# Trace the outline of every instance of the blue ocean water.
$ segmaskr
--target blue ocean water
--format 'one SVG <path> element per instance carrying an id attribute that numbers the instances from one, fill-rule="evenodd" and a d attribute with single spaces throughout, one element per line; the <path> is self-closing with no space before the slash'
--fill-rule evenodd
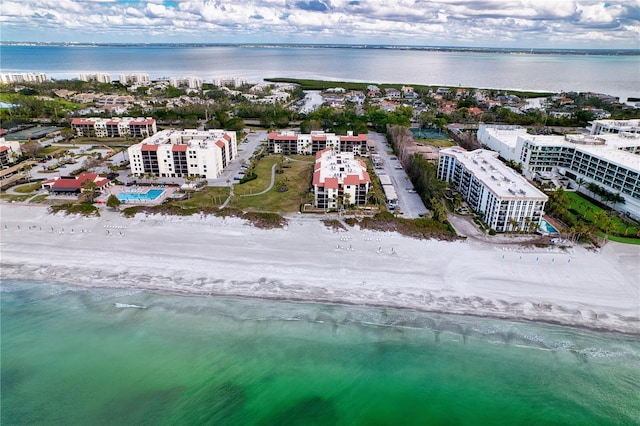
<path id="1" fill-rule="evenodd" d="M 640 343 L 636 337 L 536 324 L 378 308 L 229 298 L 176 296 L 121 289 L 86 289 L 46 282 L 4 281 L 0 283 L 2 358 L 0 381 L 2 387 L 0 421 L 4 425 L 135 425 L 139 424 L 324 425 L 524 424 L 629 425 L 640 423 Z"/>
<path id="2" fill-rule="evenodd" d="M 209 81 L 219 77 L 234 76 L 247 78 L 250 82 L 258 82 L 265 78 L 281 77 L 392 83 L 459 86 L 560 92 L 564 91 L 599 92 L 621 97 L 623 101 L 628 97 L 640 97 L 640 55 L 597 55 L 548 53 L 542 54 L 527 54 L 523 52 L 434 51 L 422 50 L 240 46 L 33 46 L 0 45 L 2 72 L 44 72 L 53 78 L 78 78 L 81 72 L 107 72 L 116 81 L 120 73 L 141 72 L 149 73 L 152 79 L 175 76 L 196 76 Z"/>

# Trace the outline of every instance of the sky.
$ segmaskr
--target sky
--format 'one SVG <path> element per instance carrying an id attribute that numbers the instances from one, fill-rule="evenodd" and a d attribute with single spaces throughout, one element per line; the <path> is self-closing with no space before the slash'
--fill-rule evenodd
<path id="1" fill-rule="evenodd" d="M 322 0 L 0 0 L 0 40 L 17 42 L 144 43 L 269 43 L 368 44 L 532 48 L 595 48 L 640 49 L 640 0 Z"/>

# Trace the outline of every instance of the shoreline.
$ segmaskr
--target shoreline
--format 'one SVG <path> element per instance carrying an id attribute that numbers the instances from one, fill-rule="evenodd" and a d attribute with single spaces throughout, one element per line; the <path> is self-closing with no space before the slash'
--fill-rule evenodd
<path id="1" fill-rule="evenodd" d="M 2 204 L 0 208 L 0 239 L 2 279 L 48 281 L 85 288 L 121 288 L 190 296 L 219 296 L 312 303 L 383 307 L 441 314 L 450 314 L 549 324 L 630 335 L 640 335 L 640 247 L 609 242 L 598 254 L 577 246 L 564 249 L 525 247 L 512 244 L 496 244 L 470 239 L 452 242 L 413 239 L 393 233 L 362 230 L 356 227 L 340 232 L 326 228 L 317 218 L 290 217 L 286 229 L 260 230 L 239 219 L 206 216 L 184 217 L 138 215 L 128 220 L 115 212 L 103 211 L 100 219 L 48 214 L 44 206 L 18 206 Z"/>

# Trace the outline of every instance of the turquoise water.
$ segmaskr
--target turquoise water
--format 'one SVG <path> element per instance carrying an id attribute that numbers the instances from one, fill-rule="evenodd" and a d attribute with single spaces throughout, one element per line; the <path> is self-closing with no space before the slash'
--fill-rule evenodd
<path id="1" fill-rule="evenodd" d="M 84 290 L 48 282 L 1 282 L 1 381 L 2 389 L 0 422 L 4 425 L 135 425 L 139 424 L 290 425 L 329 425 L 522 424 L 631 425 L 640 422 L 640 344 L 636 338 L 561 327 L 367 307 L 318 305 L 273 301 L 207 297 L 181 297 L 126 290 Z M 116 307 L 116 303 L 145 307 Z"/>
<path id="2" fill-rule="evenodd" d="M 118 199 L 123 202 L 134 200 L 139 201 L 153 201 L 160 197 L 164 191 L 159 189 L 151 189 L 143 193 L 128 193 L 124 192 L 117 195 Z"/>
<path id="3" fill-rule="evenodd" d="M 543 232 L 550 234 L 558 234 L 558 230 L 557 230 L 549 223 L 546 220 L 542 219 L 540 221 L 540 230 Z"/>

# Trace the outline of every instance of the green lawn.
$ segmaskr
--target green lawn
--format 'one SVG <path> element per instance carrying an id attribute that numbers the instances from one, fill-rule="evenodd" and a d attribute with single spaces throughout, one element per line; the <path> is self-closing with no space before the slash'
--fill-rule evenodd
<path id="1" fill-rule="evenodd" d="M 83 104 L 75 103 L 62 98 L 56 97 L 51 100 L 46 100 L 45 102 L 53 103 L 58 111 L 69 110 L 75 110 L 83 108 L 84 106 Z M 0 101 L 13 104 L 18 103 L 19 99 L 22 95 L 11 93 L 0 93 Z"/>
<path id="2" fill-rule="evenodd" d="M 215 207 L 219 206 L 228 198 L 230 191 L 229 187 L 207 187 L 200 191 L 192 193 L 189 199 L 178 201 L 177 204 L 186 207 Z"/>
<path id="3" fill-rule="evenodd" d="M 576 212 L 583 217 L 589 222 L 593 222 L 594 215 L 598 212 L 603 210 L 602 208 L 592 203 L 575 192 L 566 192 L 567 198 L 567 208 L 572 216 L 577 219 L 579 217 L 574 213 Z M 636 244 L 640 244 L 640 239 L 623 237 L 632 237 L 638 235 L 640 228 L 631 222 L 624 221 L 616 215 L 611 216 L 615 224 L 615 231 L 616 237 L 609 238 L 616 241 L 620 239 L 632 241 L 638 240 Z"/>
<path id="4" fill-rule="evenodd" d="M 23 194 L 31 193 L 32 192 L 37 191 L 41 188 L 42 184 L 41 182 L 34 182 L 32 183 L 16 186 L 13 191 Z"/>
<path id="5" fill-rule="evenodd" d="M 276 183 L 270 191 L 261 195 L 243 197 L 242 195 L 256 194 L 268 188 L 271 180 L 271 168 L 279 161 L 279 156 L 267 156 L 258 161 L 254 170 L 258 177 L 254 180 L 241 184 L 234 182 L 234 190 L 235 196 L 230 204 L 231 207 L 249 211 L 266 211 L 284 213 L 297 212 L 301 203 L 309 201 L 309 188 L 313 164 L 313 156 L 303 157 L 296 156 L 291 158 L 301 159 L 306 162 L 291 161 L 286 163 L 287 167 L 283 168 L 283 174 L 276 173 L 275 178 Z M 284 192 L 277 192 L 277 182 L 287 180 L 288 191 Z"/>

